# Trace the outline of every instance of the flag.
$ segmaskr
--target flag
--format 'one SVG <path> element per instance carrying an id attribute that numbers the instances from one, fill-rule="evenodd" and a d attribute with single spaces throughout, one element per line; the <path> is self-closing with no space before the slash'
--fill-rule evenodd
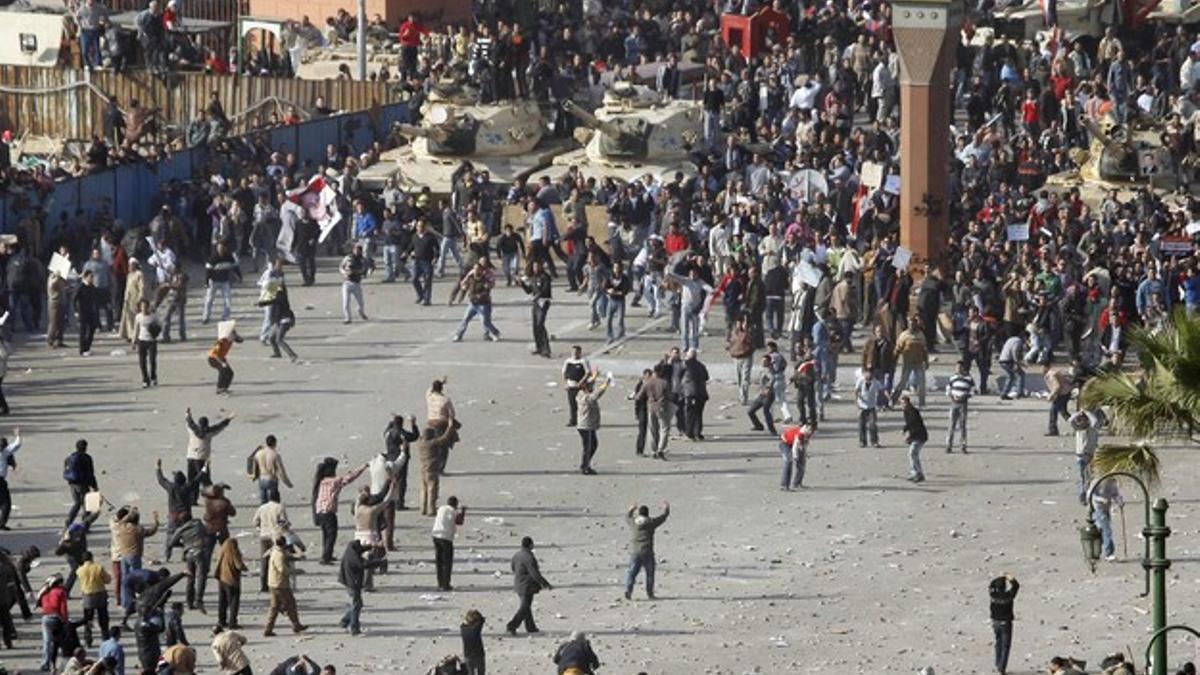
<path id="1" fill-rule="evenodd" d="M 1039 3 L 1043 17 L 1045 26 L 1052 28 L 1057 26 L 1057 0 L 1039 0 Z"/>
<path id="2" fill-rule="evenodd" d="M 294 253 L 296 229 L 303 215 L 304 209 L 300 205 L 290 201 L 286 201 L 281 204 L 280 210 L 280 229 L 276 243 L 276 250 L 279 256 L 290 263 L 296 264 L 297 260 Z"/>
<path id="3" fill-rule="evenodd" d="M 853 199 L 852 204 L 852 214 L 850 226 L 850 232 L 852 236 L 857 237 L 858 226 L 863 214 L 863 211 L 869 208 L 869 204 L 863 202 L 868 202 L 869 186 L 860 183 L 857 193 Z"/>
<path id="4" fill-rule="evenodd" d="M 324 176 L 318 175 L 309 180 L 306 186 L 288 191 L 287 196 L 289 201 L 301 206 L 320 227 L 321 231 L 319 241 L 323 242 L 331 231 L 341 220 L 341 215 L 336 206 L 337 191 L 327 183 Z"/>

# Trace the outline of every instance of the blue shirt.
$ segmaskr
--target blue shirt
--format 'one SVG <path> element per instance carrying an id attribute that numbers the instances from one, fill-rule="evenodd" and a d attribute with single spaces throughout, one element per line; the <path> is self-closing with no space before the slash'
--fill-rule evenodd
<path id="1" fill-rule="evenodd" d="M 114 664 L 114 670 L 117 675 L 125 675 L 125 653 L 122 645 L 114 638 L 109 638 L 100 644 L 98 655 L 101 659 L 111 658 Z"/>
<path id="2" fill-rule="evenodd" d="M 356 214 L 354 218 L 355 234 L 355 238 L 363 238 L 371 236 L 375 233 L 378 227 L 378 223 L 373 214 L 365 212 L 362 214 Z"/>

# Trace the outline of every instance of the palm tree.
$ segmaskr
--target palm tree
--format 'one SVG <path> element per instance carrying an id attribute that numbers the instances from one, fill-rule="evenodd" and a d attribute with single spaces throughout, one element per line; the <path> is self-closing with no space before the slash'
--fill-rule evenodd
<path id="1" fill-rule="evenodd" d="M 1088 408 L 1103 407 L 1109 411 L 1114 431 L 1120 436 L 1130 439 L 1130 443 L 1102 445 L 1093 461 L 1093 471 L 1101 475 L 1111 471 L 1127 471 L 1140 476 L 1150 484 L 1157 483 L 1160 477 L 1160 460 L 1152 444 L 1159 441 L 1179 440 L 1198 441 L 1197 435 L 1200 431 L 1200 321 L 1179 310 L 1160 332 L 1153 332 L 1140 328 L 1130 328 L 1130 345 L 1136 352 L 1140 367 L 1135 376 L 1123 371 L 1108 371 L 1094 378 L 1085 385 L 1081 397 L 1083 406 Z"/>

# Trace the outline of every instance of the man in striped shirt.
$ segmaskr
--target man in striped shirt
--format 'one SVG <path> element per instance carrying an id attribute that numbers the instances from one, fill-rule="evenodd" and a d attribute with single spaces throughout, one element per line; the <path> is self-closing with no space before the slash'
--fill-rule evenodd
<path id="1" fill-rule="evenodd" d="M 967 424 L 968 402 L 975 389 L 975 383 L 969 374 L 969 363 L 959 361 L 956 374 L 951 377 L 947 385 L 946 392 L 951 401 L 950 416 L 950 424 L 946 444 L 946 453 L 952 453 L 956 428 L 961 431 L 961 449 L 963 454 L 967 454 Z"/>

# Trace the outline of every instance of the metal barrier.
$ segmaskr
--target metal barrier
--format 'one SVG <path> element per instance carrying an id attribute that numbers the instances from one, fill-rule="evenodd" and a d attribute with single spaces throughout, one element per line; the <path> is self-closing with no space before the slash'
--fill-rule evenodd
<path id="1" fill-rule="evenodd" d="M 207 147 L 178 152 L 161 162 L 123 165 L 105 171 L 60 182 L 42 199 L 35 195 L 0 194 L 0 233 L 14 233 L 21 221 L 34 215 L 40 207 L 44 212 L 43 241 L 52 236 L 58 228 L 60 212 L 73 217 L 76 209 L 80 208 L 88 219 L 106 211 L 127 227 L 148 221 L 159 204 L 156 197 L 163 186 L 173 180 L 182 181 L 194 178 L 195 171 L 206 165 Z M 372 111 L 361 111 L 314 120 L 299 124 L 252 132 L 249 136 L 267 135 L 269 147 L 280 152 L 294 152 L 300 162 L 322 162 L 328 144 L 343 145 L 360 152 L 375 141 L 384 139 L 394 123 L 410 121 L 407 103 L 378 107 L 378 115 L 373 117 Z"/>

